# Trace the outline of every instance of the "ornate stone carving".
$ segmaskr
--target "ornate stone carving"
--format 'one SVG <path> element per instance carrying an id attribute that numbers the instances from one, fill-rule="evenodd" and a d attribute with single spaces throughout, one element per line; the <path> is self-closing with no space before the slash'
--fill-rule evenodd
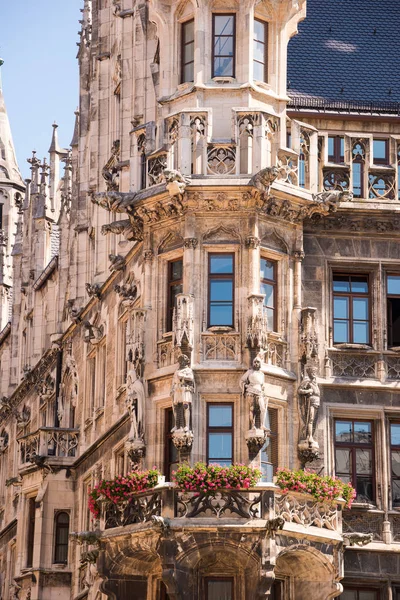
<path id="1" fill-rule="evenodd" d="M 116 504 L 111 502 L 107 503 L 104 508 L 105 522 L 105 529 L 130 525 L 137 523 L 142 523 L 151 522 L 153 517 L 161 515 L 161 492 L 153 492 L 141 495 L 134 496 L 124 503 Z"/>
<path id="2" fill-rule="evenodd" d="M 172 381 L 171 394 L 174 419 L 174 426 L 171 431 L 173 435 L 173 442 L 177 442 L 179 448 L 185 436 L 180 435 L 183 433 L 193 433 L 191 429 L 191 416 L 193 395 L 195 390 L 194 374 L 190 366 L 190 360 L 186 355 L 182 354 L 178 357 L 179 366 L 173 376 Z"/>
<path id="3" fill-rule="evenodd" d="M 164 179 L 164 172 L 166 168 L 167 164 L 167 158 L 166 154 L 160 154 L 153 158 L 149 158 L 148 163 L 148 175 L 149 187 L 162 183 L 163 183 Z"/>
<path id="4" fill-rule="evenodd" d="M 83 312 L 83 308 L 82 307 L 78 307 L 74 305 L 75 301 L 73 300 L 68 300 L 66 308 L 68 312 L 70 318 L 72 322 L 76 324 L 80 322 L 81 320 L 81 316 Z"/>
<path id="5" fill-rule="evenodd" d="M 145 429 L 144 423 L 146 396 L 144 386 L 137 373 L 137 367 L 132 364 L 131 363 L 127 374 L 126 395 L 125 404 L 130 416 L 131 422 L 131 426 L 129 436 L 129 441 L 131 442 L 139 440 L 143 442 Z"/>
<path id="6" fill-rule="evenodd" d="M 253 366 L 240 378 L 240 387 L 244 398 L 247 402 L 249 406 L 249 419 L 250 425 L 249 430 L 246 435 L 246 441 L 250 450 L 260 450 L 265 442 L 268 431 L 267 424 L 267 417 L 268 399 L 265 394 L 265 376 L 261 369 L 262 360 L 258 356 L 253 359 Z"/>
<path id="7" fill-rule="evenodd" d="M 339 190 L 331 190 L 329 191 L 324 191 L 313 195 L 313 200 L 315 204 L 314 209 L 308 214 L 308 218 L 309 217 L 316 213 L 323 214 L 336 211 L 338 206 L 338 202 L 344 202 L 351 201 L 353 197 L 353 194 L 347 190 L 343 191 Z"/>
<path id="8" fill-rule="evenodd" d="M 396 356 L 387 356 L 386 358 L 387 372 L 387 379 L 392 380 L 400 380 L 400 357 Z"/>
<path id="9" fill-rule="evenodd" d="M 198 239 L 196 238 L 190 238 L 190 237 L 184 239 L 184 247 L 189 249 L 193 249 L 193 250 L 197 247 L 198 243 Z"/>
<path id="10" fill-rule="evenodd" d="M 248 318 L 247 335 L 247 343 L 250 348 L 261 350 L 266 350 L 268 346 L 268 322 L 267 313 L 263 303 L 264 303 L 264 294 L 252 294 L 248 299 L 250 314 Z"/>
<path id="11" fill-rule="evenodd" d="M 238 517 L 250 519 L 260 518 L 261 512 L 261 494 L 254 494 L 254 492 L 248 492 L 229 490 L 224 490 L 211 493 L 177 492 L 177 506 L 176 510 L 178 518 L 193 518 L 199 516 L 207 516 L 211 515 L 218 518 L 225 517 Z"/>
<path id="12" fill-rule="evenodd" d="M 178 362 L 178 357 L 180 353 L 180 349 L 175 347 L 172 342 L 172 340 L 168 340 L 166 341 L 161 341 L 157 343 L 157 364 L 158 368 L 170 366 Z"/>
<path id="13" fill-rule="evenodd" d="M 239 336 L 235 334 L 214 333 L 216 334 L 202 334 L 203 360 L 224 361 L 240 361 L 240 351 Z"/>
<path id="14" fill-rule="evenodd" d="M 305 527 L 313 526 L 320 528 L 325 528 L 334 531 L 338 530 L 338 517 L 336 508 L 326 504 L 319 503 L 310 499 L 305 499 L 304 495 L 288 494 L 275 498 L 275 513 L 277 517 L 282 517 L 286 522 L 299 524 Z"/>
<path id="15" fill-rule="evenodd" d="M 109 254 L 110 265 L 109 270 L 112 272 L 123 270 L 125 266 L 125 258 L 120 255 Z"/>
<path id="16" fill-rule="evenodd" d="M 298 388 L 299 404 L 300 412 L 303 424 L 298 447 L 299 454 L 305 463 L 319 457 L 319 444 L 314 438 L 314 434 L 316 426 L 316 422 L 318 411 L 320 404 L 320 391 L 317 382 L 317 371 L 315 367 L 308 367 Z"/>
<path id="17" fill-rule="evenodd" d="M 248 236 L 245 241 L 245 244 L 247 248 L 252 249 L 256 249 L 260 246 L 261 242 L 261 241 L 258 237 L 252 236 Z"/>
<path id="18" fill-rule="evenodd" d="M 120 146 L 120 140 L 114 141 L 112 146 L 111 155 L 107 162 L 104 166 L 102 170 L 102 175 L 105 180 L 107 190 L 113 191 L 117 191 L 119 188 L 119 175 L 120 167 L 119 169 Z"/>
<path id="19" fill-rule="evenodd" d="M 116 190 L 110 190 L 106 192 L 96 193 L 92 192 L 89 194 L 92 202 L 111 212 L 128 214 L 129 218 L 103 225 L 101 231 L 105 235 L 111 232 L 117 234 L 123 234 L 126 240 L 131 240 L 143 241 L 143 220 L 136 210 L 134 204 L 136 193 L 132 192 L 123 193 Z"/>
<path id="20" fill-rule="evenodd" d="M 374 355 L 340 352 L 330 352 L 329 357 L 332 363 L 332 372 L 333 376 L 338 377 L 367 378 L 376 378 L 376 363 L 377 357 Z"/>
<path id="21" fill-rule="evenodd" d="M 30 422 L 31 418 L 31 410 L 29 406 L 24 405 L 21 411 L 15 413 L 15 417 L 17 422 L 18 427 L 25 427 Z"/>
<path id="22" fill-rule="evenodd" d="M 323 182 L 324 190 L 328 191 L 331 190 L 335 190 L 344 192 L 349 190 L 350 186 L 350 173 L 348 168 L 344 169 L 340 168 L 332 169 L 334 168 L 323 168 Z"/>
<path id="23" fill-rule="evenodd" d="M 116 284 L 114 287 L 115 292 L 118 294 L 121 299 L 121 304 L 125 307 L 132 307 L 137 298 L 138 294 L 138 288 L 137 284 L 133 278 L 130 281 L 129 277 L 126 282 L 120 285 Z"/>
<path id="24" fill-rule="evenodd" d="M 343 534 L 343 541 L 346 546 L 363 546 L 367 545 L 373 541 L 373 533 L 367 533 L 349 532 Z"/>
<path id="25" fill-rule="evenodd" d="M 94 345 L 98 344 L 103 338 L 105 333 L 104 326 L 100 325 L 99 327 L 92 324 L 87 320 L 81 322 L 84 329 L 84 342 Z"/>
<path id="26" fill-rule="evenodd" d="M 249 182 L 249 186 L 253 187 L 255 192 L 257 192 L 260 194 L 268 196 L 272 184 L 278 176 L 279 172 L 278 167 L 272 166 L 274 167 L 267 167 L 261 170 L 252 177 Z"/>
<path id="27" fill-rule="evenodd" d="M 0 454 L 2 454 L 8 448 L 9 440 L 9 436 L 8 432 L 4 429 L 3 429 L 0 434 Z"/>
<path id="28" fill-rule="evenodd" d="M 363 511 L 358 512 L 353 508 L 351 512 L 347 511 L 343 511 L 343 538 L 348 534 L 360 533 L 367 534 L 371 534 L 374 540 L 383 541 L 383 522 L 384 516 L 380 514 Z"/>
<path id="29" fill-rule="evenodd" d="M 298 156 L 293 152 L 289 150 L 287 151 L 281 149 L 278 153 L 278 174 L 277 178 L 282 181 L 294 185 L 298 185 Z"/>
<path id="30" fill-rule="evenodd" d="M 311 361 L 316 362 L 318 359 L 318 345 L 319 347 L 317 329 L 316 313 L 317 309 L 312 307 L 305 307 L 301 312 L 300 350 L 300 354 L 303 362 L 308 364 Z"/>
<path id="31" fill-rule="evenodd" d="M 144 330 L 146 318 L 146 309 L 138 308 L 132 310 L 127 324 L 126 343 L 126 357 L 127 361 L 137 364 L 138 363 L 143 363 L 144 359 Z"/>
<path id="32" fill-rule="evenodd" d="M 208 174 L 215 175 L 227 175 L 234 174 L 236 170 L 236 146 L 232 145 L 221 145 L 209 144 L 207 148 L 207 160 Z"/>
<path id="33" fill-rule="evenodd" d="M 370 169 L 368 177 L 368 197 L 371 199 L 386 199 L 393 200 L 395 197 L 395 172 L 393 171 L 389 173 L 382 173 L 382 171 L 371 171 Z"/>
<path id="34" fill-rule="evenodd" d="M 184 176 L 177 170 L 172 170 L 164 169 L 164 178 L 166 182 L 166 186 L 169 193 L 171 197 L 183 195 L 185 191 L 186 187 L 190 182 L 190 179 Z"/>
<path id="35" fill-rule="evenodd" d="M 101 291 L 102 285 L 97 283 L 93 284 L 87 283 L 85 285 L 87 293 L 89 297 L 94 297 L 100 299 L 101 297 Z"/>
<path id="36" fill-rule="evenodd" d="M 192 350 L 194 343 L 194 299 L 192 295 L 188 294 L 178 294 L 176 297 L 176 305 L 173 314 L 173 343 L 175 346 L 180 348 L 185 341 Z"/>

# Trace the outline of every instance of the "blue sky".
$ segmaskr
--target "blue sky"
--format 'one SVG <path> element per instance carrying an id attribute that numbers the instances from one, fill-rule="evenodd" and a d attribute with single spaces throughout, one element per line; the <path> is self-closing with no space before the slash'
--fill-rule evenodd
<path id="1" fill-rule="evenodd" d="M 32 149 L 36 149 L 38 157 L 42 159 L 47 153 L 51 140 L 52 124 L 55 120 L 59 126 L 58 132 L 61 146 L 67 147 L 72 139 L 74 120 L 74 112 L 78 104 L 78 64 L 76 59 L 80 12 L 84 0 L 20 0 L 16 2 L 0 0 L 0 56 L 6 61 L 2 68 L 3 89 L 19 166 L 24 177 L 29 177 L 29 166 L 26 160 L 31 154 Z"/>

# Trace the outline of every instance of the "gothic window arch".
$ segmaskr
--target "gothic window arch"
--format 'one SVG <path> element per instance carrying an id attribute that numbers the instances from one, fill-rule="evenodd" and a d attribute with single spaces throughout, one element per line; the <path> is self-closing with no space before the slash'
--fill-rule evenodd
<path id="1" fill-rule="evenodd" d="M 65 511 L 61 511 L 56 513 L 54 521 L 54 553 L 53 564 L 67 564 L 68 560 L 68 543 L 70 519 L 69 513 Z"/>

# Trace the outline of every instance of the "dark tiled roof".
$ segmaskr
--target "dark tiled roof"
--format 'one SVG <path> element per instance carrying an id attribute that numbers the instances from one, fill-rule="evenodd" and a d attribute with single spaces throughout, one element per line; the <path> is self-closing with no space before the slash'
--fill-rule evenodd
<path id="1" fill-rule="evenodd" d="M 299 96 L 314 98 L 324 104 L 331 101 L 362 103 L 371 102 L 375 104 L 400 102 L 400 0 L 307 0 L 307 18 L 299 24 L 299 33 L 289 41 L 288 54 L 288 94 L 295 99 Z"/>

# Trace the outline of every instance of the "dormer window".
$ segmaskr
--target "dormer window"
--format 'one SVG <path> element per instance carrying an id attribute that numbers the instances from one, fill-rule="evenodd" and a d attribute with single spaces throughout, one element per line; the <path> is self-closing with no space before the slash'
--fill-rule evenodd
<path id="1" fill-rule="evenodd" d="M 181 83 L 190 82 L 194 82 L 194 18 L 182 24 L 181 35 Z"/>
<path id="2" fill-rule="evenodd" d="M 213 14 L 213 46 L 212 50 L 213 56 L 213 60 L 212 77 L 235 77 L 235 42 L 236 18 L 234 14 Z"/>
<path id="3" fill-rule="evenodd" d="M 258 81 L 267 82 L 268 78 L 267 59 L 268 37 L 268 27 L 267 23 L 255 18 L 254 23 L 253 50 L 253 78 Z"/>

